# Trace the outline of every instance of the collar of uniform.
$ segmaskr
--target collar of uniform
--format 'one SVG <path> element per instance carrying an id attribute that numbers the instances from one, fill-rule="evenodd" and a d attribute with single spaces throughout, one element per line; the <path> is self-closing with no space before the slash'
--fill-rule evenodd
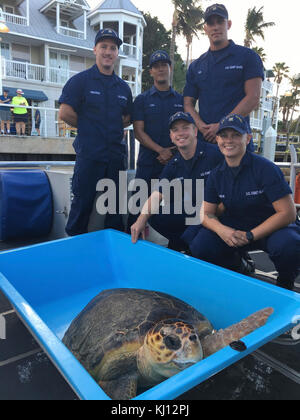
<path id="1" fill-rule="evenodd" d="M 252 161 L 252 153 L 247 151 L 243 157 L 241 162 L 240 167 L 246 166 L 250 166 Z M 220 171 L 224 171 L 229 167 L 225 159 L 224 161 L 221 167 L 220 166 Z"/>
<path id="2" fill-rule="evenodd" d="M 92 78 L 95 79 L 101 79 L 101 73 L 97 65 L 95 64 L 91 69 L 92 74 Z M 116 72 L 113 72 L 112 77 L 115 83 L 119 82 L 118 81 L 118 79 L 115 73 Z"/>
<path id="3" fill-rule="evenodd" d="M 159 94 L 160 91 L 153 85 L 149 92 L 151 96 L 155 94 Z M 175 92 L 173 88 L 171 87 L 169 91 L 168 90 L 169 94 L 170 95 L 175 95 Z"/>
<path id="4" fill-rule="evenodd" d="M 205 151 L 206 147 L 203 141 L 199 140 L 198 140 L 195 154 L 194 155 L 191 159 L 193 159 L 193 165 L 196 160 L 201 159 L 204 157 L 205 157 Z M 179 161 L 182 162 L 186 161 L 185 160 L 182 156 L 178 150 L 177 156 L 176 154 L 174 161 L 175 163 Z"/>
<path id="5" fill-rule="evenodd" d="M 234 54 L 234 49 L 236 45 L 232 40 L 229 40 L 229 45 L 223 49 L 218 51 L 220 52 L 220 53 L 216 61 L 217 62 L 219 62 L 224 59 L 224 58 Z M 212 54 L 212 51 L 209 49 L 205 55 L 205 58 Z"/>

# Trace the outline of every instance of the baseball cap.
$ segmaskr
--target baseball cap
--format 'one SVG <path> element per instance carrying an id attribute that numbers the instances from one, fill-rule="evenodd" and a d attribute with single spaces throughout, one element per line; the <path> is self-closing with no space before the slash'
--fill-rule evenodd
<path id="1" fill-rule="evenodd" d="M 219 129 L 217 133 L 216 132 L 217 136 L 222 130 L 229 128 L 233 129 L 243 135 L 244 134 L 249 133 L 249 127 L 247 122 L 243 116 L 236 114 L 232 114 L 227 116 L 221 120 Z"/>
<path id="2" fill-rule="evenodd" d="M 16 92 L 18 94 L 22 94 L 23 96 L 24 92 L 21 90 L 23 89 L 17 89 Z"/>
<path id="3" fill-rule="evenodd" d="M 117 32 L 112 29 L 106 28 L 108 29 L 101 29 L 97 34 L 95 40 L 95 46 L 96 46 L 98 42 L 103 41 L 101 40 L 109 38 L 111 39 L 120 47 L 123 43 L 123 42 L 119 37 L 117 33 Z"/>
<path id="4" fill-rule="evenodd" d="M 169 63 L 171 66 L 171 60 L 167 52 L 166 52 L 162 50 L 157 50 L 159 51 L 156 51 L 151 55 L 149 64 L 150 68 L 156 63 L 161 61 Z"/>
<path id="5" fill-rule="evenodd" d="M 229 15 L 228 16 L 228 12 L 225 6 L 221 4 L 214 4 L 207 8 L 204 15 L 204 21 L 206 22 L 211 16 L 216 15 L 223 17 L 224 19 L 228 19 Z"/>
<path id="6" fill-rule="evenodd" d="M 174 123 L 175 122 L 179 120 L 183 120 L 195 125 L 195 122 L 190 113 L 180 112 L 178 112 L 172 116 L 171 117 L 169 120 L 169 126 L 170 130 L 171 128 Z"/>

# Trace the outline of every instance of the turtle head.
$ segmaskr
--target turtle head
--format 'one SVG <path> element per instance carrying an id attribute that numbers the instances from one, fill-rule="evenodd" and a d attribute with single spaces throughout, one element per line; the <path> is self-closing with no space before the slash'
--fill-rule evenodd
<path id="1" fill-rule="evenodd" d="M 146 335 L 143 348 L 143 363 L 146 371 L 148 371 L 148 376 L 152 376 L 170 377 L 203 359 L 203 350 L 198 336 L 193 326 L 186 322 L 178 319 L 168 319 L 160 322 L 153 327 Z"/>

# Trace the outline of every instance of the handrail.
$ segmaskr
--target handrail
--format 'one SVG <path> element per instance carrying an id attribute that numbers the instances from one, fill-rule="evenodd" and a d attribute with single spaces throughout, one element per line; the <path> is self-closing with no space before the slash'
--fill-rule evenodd
<path id="1" fill-rule="evenodd" d="M 4 161 L 0 161 L 0 168 L 20 168 L 20 167 L 24 168 L 45 167 L 47 168 L 55 166 L 56 167 L 74 167 L 75 165 L 75 161 Z"/>

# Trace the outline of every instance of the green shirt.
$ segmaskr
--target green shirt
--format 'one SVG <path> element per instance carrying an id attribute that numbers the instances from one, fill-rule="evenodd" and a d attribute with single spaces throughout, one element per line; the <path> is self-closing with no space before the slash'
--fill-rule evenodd
<path id="1" fill-rule="evenodd" d="M 11 104 L 14 105 L 21 105 L 28 106 L 28 103 L 26 99 L 27 98 L 16 96 L 14 97 L 13 98 Z M 14 107 L 13 112 L 15 114 L 16 114 L 20 115 L 28 113 L 26 108 L 22 108 Z"/>

